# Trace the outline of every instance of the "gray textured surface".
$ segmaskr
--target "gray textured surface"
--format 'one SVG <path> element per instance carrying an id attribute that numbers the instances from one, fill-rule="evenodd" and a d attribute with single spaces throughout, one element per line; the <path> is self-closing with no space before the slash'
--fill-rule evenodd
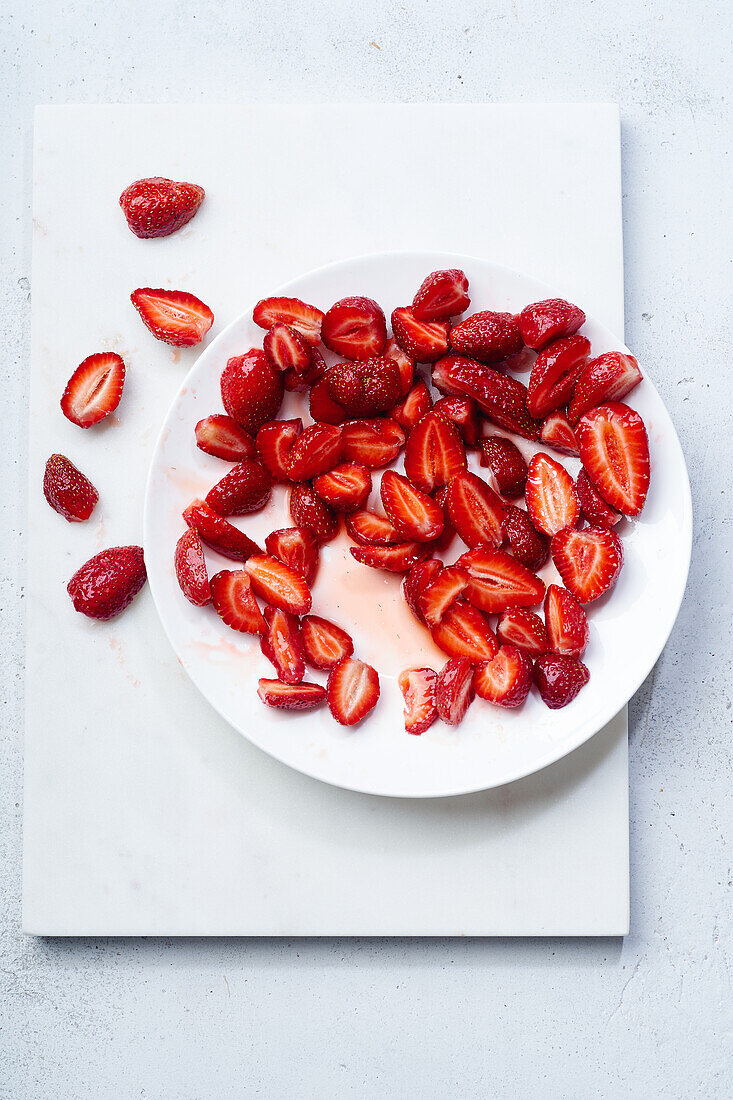
<path id="1" fill-rule="evenodd" d="M 539 3 L 325 3 L 204 1 L 161 6 L 27 3 L 3 20 L 0 129 L 4 201 L 0 210 L 3 408 L 2 669 L 1 853 L 0 1096 L 67 1098 L 298 1096 L 722 1097 L 733 1022 L 730 1009 L 731 869 L 726 832 L 731 806 L 729 422 L 731 418 L 730 343 L 730 167 L 725 143 L 731 133 L 728 3 L 618 0 L 613 3 Z M 32 109 L 37 102 L 190 100 L 313 99 L 615 100 L 623 107 L 627 342 L 650 367 L 678 427 L 690 468 L 696 525 L 690 584 L 677 626 L 656 668 L 631 705 L 632 934 L 623 942 L 371 941 L 32 941 L 19 936 L 22 673 L 22 613 L 26 390 L 30 272 L 29 198 Z"/>

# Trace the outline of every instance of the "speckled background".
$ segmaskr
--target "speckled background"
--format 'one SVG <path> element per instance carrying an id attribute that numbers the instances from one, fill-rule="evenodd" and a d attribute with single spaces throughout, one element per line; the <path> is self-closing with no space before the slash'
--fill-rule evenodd
<path id="1" fill-rule="evenodd" d="M 729 178 L 731 5 L 717 0 L 646 0 L 478 3 L 267 0 L 105 4 L 79 1 L 69 7 L 33 0 L 4 13 L 0 74 L 3 201 L 0 211 L 3 432 L 3 537 L 0 542 L 2 676 L 0 1054 L 0 1095 L 14 1100 L 70 1098 L 381 1097 L 723 1097 L 731 1054 L 731 867 L 725 827 L 731 816 L 731 713 L 730 318 L 731 195 Z M 676 423 L 689 464 L 696 513 L 691 583 L 676 627 L 656 669 L 631 703 L 632 935 L 622 941 L 66 941 L 25 939 L 20 934 L 20 861 L 26 380 L 29 342 L 31 131 L 35 103 L 250 100 L 613 100 L 622 106 L 627 343 L 650 368 Z M 542 171 L 527 150 L 527 171 Z"/>

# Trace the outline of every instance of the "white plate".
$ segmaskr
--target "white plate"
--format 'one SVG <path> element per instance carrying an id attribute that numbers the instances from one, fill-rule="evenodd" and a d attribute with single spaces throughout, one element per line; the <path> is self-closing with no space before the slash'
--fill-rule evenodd
<path id="1" fill-rule="evenodd" d="M 621 521 L 625 563 L 612 594 L 589 606 L 590 640 L 584 659 L 592 674 L 588 684 L 567 708 L 550 712 L 533 691 L 519 711 L 503 711 L 476 699 L 459 728 L 437 722 L 420 738 L 405 734 L 397 678 L 401 669 L 419 664 L 440 668 L 446 658 L 412 618 L 400 595 L 400 577 L 358 565 L 347 551 L 351 541 L 344 535 L 323 548 L 313 595 L 314 611 L 341 623 L 353 635 L 356 653 L 379 669 L 381 700 L 369 720 L 349 731 L 335 724 L 326 707 L 296 715 L 265 708 L 256 696 L 257 678 L 275 676 L 256 639 L 225 627 L 212 608 L 197 609 L 182 597 L 173 568 L 173 550 L 185 527 L 180 514 L 193 497 L 202 496 L 231 467 L 197 449 L 193 429 L 198 420 L 222 409 L 218 378 L 228 358 L 261 343 L 264 333 L 251 321 L 251 306 L 203 351 L 186 378 L 167 415 L 153 455 L 146 493 L 144 524 L 145 557 L 154 601 L 174 650 L 196 686 L 219 713 L 254 744 L 299 771 L 335 785 L 373 794 L 407 797 L 448 796 L 499 786 L 536 771 L 575 749 L 606 724 L 632 696 L 654 665 L 672 629 L 686 584 L 691 548 L 691 503 L 688 477 L 677 434 L 648 374 L 628 399 L 646 421 L 651 450 L 651 487 L 641 518 Z M 517 312 L 528 302 L 558 295 L 542 283 L 484 260 L 449 254 L 399 253 L 368 256 L 336 263 L 299 277 L 277 291 L 326 307 L 348 294 L 363 294 L 377 299 L 387 313 L 410 300 L 427 271 L 460 266 L 469 276 L 472 309 L 490 308 Z M 277 488 L 264 512 L 234 521 L 261 544 L 269 530 L 290 525 L 285 489 Z M 626 348 L 607 330 L 589 317 L 582 331 L 592 342 L 593 354 Z M 303 395 L 286 394 L 280 417 L 308 414 Z M 210 573 L 239 566 L 207 550 Z M 559 579 L 551 563 L 541 573 L 546 582 Z M 526 456 L 540 448 L 514 437 Z M 558 456 L 574 476 L 580 463 Z M 456 539 L 450 560 L 466 548 Z M 307 677 L 325 682 L 321 673 Z"/>

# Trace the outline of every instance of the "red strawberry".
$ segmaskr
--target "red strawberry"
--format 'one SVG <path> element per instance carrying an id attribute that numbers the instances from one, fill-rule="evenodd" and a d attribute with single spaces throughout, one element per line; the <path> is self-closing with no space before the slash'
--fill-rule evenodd
<path id="1" fill-rule="evenodd" d="M 390 358 L 374 357 L 360 362 L 344 362 L 334 365 L 326 374 L 329 393 L 333 401 L 343 407 L 351 417 L 366 417 L 389 411 L 401 395 L 401 379 L 398 365 Z"/>
<path id="2" fill-rule="evenodd" d="M 418 379 L 414 384 L 402 402 L 393 408 L 391 415 L 405 431 L 410 431 L 425 413 L 429 411 L 432 405 L 432 399 L 429 391 L 423 379 Z"/>
<path id="3" fill-rule="evenodd" d="M 452 657 L 465 657 L 474 662 L 493 658 L 498 648 L 495 636 L 490 627 L 488 620 L 483 613 L 460 596 L 444 613 L 439 623 L 430 630 L 433 641 L 442 651 Z"/>
<path id="4" fill-rule="evenodd" d="M 570 423 L 564 411 L 557 410 L 546 417 L 542 423 L 540 434 L 540 441 L 563 454 L 578 456 L 578 445 L 576 436 Z"/>
<path id="5" fill-rule="evenodd" d="M 455 476 L 466 467 L 465 451 L 458 432 L 454 425 L 440 414 L 431 409 L 412 430 L 407 440 L 405 451 L 405 474 L 414 485 L 425 492 L 429 492 L 448 483 Z"/>
<path id="6" fill-rule="evenodd" d="M 446 356 L 435 365 L 432 378 L 434 385 L 444 394 L 461 395 L 472 398 L 487 417 L 497 425 L 531 440 L 538 439 L 540 423 L 532 418 L 527 408 L 527 389 L 522 383 L 482 363 L 459 356 Z"/>
<path id="7" fill-rule="evenodd" d="M 326 699 L 326 689 L 320 685 L 307 682 L 302 682 L 295 685 L 282 683 L 281 681 L 262 678 L 258 681 L 258 695 L 262 702 L 271 707 L 289 710 L 301 710 L 310 709 L 321 704 Z"/>
<path id="8" fill-rule="evenodd" d="M 610 506 L 625 515 L 637 516 L 644 506 L 649 484 L 649 451 L 646 429 L 640 415 L 624 404 L 612 403 L 595 408 L 581 419 L 576 428 L 581 461 L 596 489 Z"/>
<path id="9" fill-rule="evenodd" d="M 337 512 L 350 513 L 362 509 L 368 498 L 372 487 L 372 480 L 370 472 L 366 467 L 355 463 L 343 463 L 332 470 L 315 478 L 313 486 L 317 494 Z"/>
<path id="10" fill-rule="evenodd" d="M 437 717 L 437 709 L 435 701 L 435 693 L 437 678 L 435 671 L 429 668 L 412 668 L 399 673 L 398 684 L 404 700 L 404 716 L 406 733 L 413 735 L 420 735 L 430 727 Z"/>
<path id="11" fill-rule="evenodd" d="M 461 356 L 466 356 L 484 363 L 494 363 L 502 361 L 519 352 L 522 348 L 522 340 L 516 318 L 511 313 L 487 311 L 482 311 L 471 315 L 452 329 L 450 335 L 451 347 Z"/>
<path id="12" fill-rule="evenodd" d="M 339 426 L 317 423 L 307 428 L 295 441 L 289 453 L 287 465 L 288 478 L 293 481 L 305 481 L 331 470 L 339 461 L 341 449 L 341 430 Z"/>
<path id="13" fill-rule="evenodd" d="M 295 443 L 303 429 L 302 421 L 298 418 L 284 421 L 272 421 L 259 428 L 256 438 L 256 444 L 257 454 L 262 464 L 270 474 L 274 481 L 281 483 L 289 481 L 288 466 L 290 454 Z"/>
<path id="14" fill-rule="evenodd" d="M 194 500 L 183 513 L 183 517 L 188 526 L 196 530 L 203 542 L 217 552 L 230 559 L 243 562 L 253 553 L 261 553 L 260 547 L 235 526 L 219 515 L 203 500 Z"/>
<path id="15" fill-rule="evenodd" d="M 452 395 L 440 398 L 435 404 L 435 409 L 448 419 L 455 424 L 464 443 L 469 447 L 474 447 L 478 445 L 481 433 L 477 408 L 475 402 L 470 398 Z"/>
<path id="16" fill-rule="evenodd" d="M 433 558 L 418 562 L 410 569 L 403 579 L 402 584 L 402 594 L 412 614 L 418 622 L 425 624 L 419 601 L 422 594 L 425 590 L 440 573 L 442 566 L 441 562 Z"/>
<path id="17" fill-rule="evenodd" d="M 530 461 L 525 494 L 527 509 L 533 524 L 540 531 L 552 536 L 565 527 L 574 527 L 578 521 L 580 510 L 576 491 L 572 479 L 564 467 L 542 452 L 537 452 Z"/>
<path id="18" fill-rule="evenodd" d="M 197 447 L 208 454 L 232 462 L 255 458 L 256 452 L 255 443 L 251 436 L 230 417 L 223 414 L 213 414 L 199 421 L 195 428 Z"/>
<path id="19" fill-rule="evenodd" d="M 550 646 L 553 652 L 577 658 L 581 657 L 587 645 L 589 637 L 588 621 L 584 610 L 571 593 L 552 583 L 547 590 L 544 603 L 545 620 Z"/>
<path id="20" fill-rule="evenodd" d="M 352 296 L 339 300 L 328 311 L 323 319 L 322 338 L 327 347 L 337 354 L 352 360 L 365 360 L 381 355 L 387 339 L 386 320 L 381 308 L 374 300 L 361 296 Z"/>
<path id="21" fill-rule="evenodd" d="M 457 566 L 448 566 L 440 571 L 435 579 L 423 588 L 418 598 L 418 603 L 424 622 L 430 627 L 437 625 L 447 610 L 461 594 L 468 585 L 470 578 L 467 571 Z"/>
<path id="22" fill-rule="evenodd" d="M 526 511 L 514 506 L 508 505 L 505 512 L 503 528 L 512 555 L 520 562 L 533 572 L 537 571 L 545 564 L 549 557 L 549 539 L 535 529 Z"/>
<path id="23" fill-rule="evenodd" d="M 380 688 L 378 674 L 374 668 L 362 661 L 350 656 L 345 656 L 330 671 L 327 684 L 327 702 L 332 715 L 339 724 L 350 727 L 361 721 L 375 707 L 380 695 Z"/>
<path id="24" fill-rule="evenodd" d="M 328 372 L 325 373 L 311 389 L 309 397 L 309 409 L 311 417 L 317 422 L 333 424 L 341 424 L 350 417 L 344 408 L 332 399 L 329 391 Z"/>
<path id="25" fill-rule="evenodd" d="M 469 548 L 488 543 L 498 547 L 504 542 L 503 523 L 506 506 L 496 493 L 476 474 L 466 471 L 462 471 L 450 481 L 447 496 L 447 505 L 452 525 Z"/>
<path id="26" fill-rule="evenodd" d="M 554 410 L 567 405 L 573 394 L 576 381 L 588 358 L 591 345 L 587 339 L 579 335 L 573 335 L 553 342 L 540 352 L 533 367 L 529 382 L 527 403 L 530 414 L 534 417 L 541 418 Z"/>
<path id="27" fill-rule="evenodd" d="M 568 411 L 568 418 L 574 426 L 584 414 L 602 403 L 618 402 L 643 380 L 637 361 L 632 355 L 615 352 L 610 352 L 602 355 L 588 363 L 579 375 Z"/>
<path id="28" fill-rule="evenodd" d="M 304 483 L 294 486 L 290 493 L 289 502 L 290 515 L 295 525 L 309 530 L 319 543 L 329 541 L 335 537 L 339 528 L 339 517 L 315 492 L 310 485 Z"/>
<path id="29" fill-rule="evenodd" d="M 386 343 L 382 353 L 383 356 L 392 360 L 397 364 L 400 375 L 401 383 L 401 396 L 405 396 L 409 391 L 414 379 L 415 371 L 415 362 L 398 344 L 394 338 L 389 338 Z"/>
<path id="30" fill-rule="evenodd" d="M 545 593 L 545 584 L 512 556 L 485 544 L 468 551 L 456 560 L 456 564 L 464 568 L 469 572 L 471 580 L 465 592 L 466 599 L 480 609 L 489 613 L 499 613 L 515 607 L 530 607 L 540 603 Z"/>
<path id="31" fill-rule="evenodd" d="M 434 491 L 432 495 L 433 499 L 439 504 L 443 512 L 444 520 L 444 529 L 442 535 L 431 542 L 430 546 L 433 553 L 443 555 L 452 544 L 456 536 L 456 532 L 450 517 L 450 513 L 448 507 L 448 498 L 449 486 L 446 485 Z"/>
<path id="32" fill-rule="evenodd" d="M 501 614 L 498 621 L 496 633 L 498 638 L 501 642 L 514 646 L 532 657 L 536 657 L 551 650 L 545 626 L 541 618 L 534 613 L 525 609 L 513 609 Z"/>
<path id="33" fill-rule="evenodd" d="M 281 561 L 303 577 L 309 588 L 314 584 L 319 562 L 319 554 L 318 543 L 310 531 L 297 527 L 275 530 L 266 537 L 265 544 L 267 552 Z"/>
<path id="34" fill-rule="evenodd" d="M 293 367 L 283 371 L 283 381 L 284 389 L 289 392 L 305 392 L 315 386 L 322 377 L 326 370 L 326 364 L 318 348 L 310 346 L 310 362 L 303 372 L 299 374 Z"/>
<path id="35" fill-rule="evenodd" d="M 465 657 L 452 657 L 444 666 L 437 676 L 435 690 L 435 699 L 438 716 L 448 725 L 456 725 L 461 722 L 474 698 L 473 675 L 473 664 Z"/>
<path id="36" fill-rule="evenodd" d="M 424 544 L 413 541 L 389 546 L 380 546 L 376 545 L 351 547 L 350 552 L 357 561 L 372 568 L 380 569 L 391 572 L 404 573 L 425 557 L 428 551 Z"/>
<path id="37" fill-rule="evenodd" d="M 67 384 L 60 402 L 63 415 L 72 422 L 83 428 L 87 428 L 99 422 L 116 409 L 121 399 L 125 376 L 125 366 L 121 357 L 116 353 L 107 352 L 93 354 L 85 359 L 76 369 Z"/>
<path id="38" fill-rule="evenodd" d="M 67 590 L 75 610 L 91 618 L 105 620 L 113 618 L 125 609 L 146 582 L 146 572 L 142 548 L 135 546 L 122 546 L 104 550 L 93 557 L 79 568 L 68 583 Z"/>
<path id="39" fill-rule="evenodd" d="M 245 570 L 255 593 L 272 605 L 296 615 L 307 614 L 310 610 L 312 601 L 310 591 L 302 575 L 273 556 L 266 554 L 254 554 L 245 562 Z"/>
<path id="40" fill-rule="evenodd" d="M 264 613 L 267 629 L 261 639 L 261 651 L 274 666 L 281 681 L 290 684 L 296 684 L 301 682 L 305 673 L 305 656 L 298 618 L 283 609 L 267 606 Z"/>
<path id="41" fill-rule="evenodd" d="M 570 703 L 589 679 L 589 672 L 585 665 L 575 658 L 557 654 L 547 654 L 539 657 L 535 665 L 535 681 L 543 701 L 551 709 L 560 709 Z"/>
<path id="42" fill-rule="evenodd" d="M 621 515 L 609 506 L 600 495 L 594 486 L 585 470 L 581 469 L 576 480 L 576 489 L 583 514 L 591 526 L 611 529 L 620 521 Z"/>
<path id="43" fill-rule="evenodd" d="M 181 228 L 194 217 L 205 196 L 204 188 L 185 182 L 178 182 L 162 177 L 152 177 L 137 180 L 129 185 L 120 196 L 119 202 L 131 231 L 139 238 L 147 239 L 167 236 Z"/>
<path id="44" fill-rule="evenodd" d="M 281 373 L 272 367 L 262 351 L 253 348 L 244 355 L 230 358 L 221 375 L 221 395 L 226 412 L 243 428 L 254 435 L 260 427 L 276 416 L 283 398 L 283 383 Z"/>
<path id="45" fill-rule="evenodd" d="M 445 321 L 465 311 L 470 305 L 470 299 L 468 295 L 468 280 L 464 272 L 459 269 L 447 269 L 433 272 L 427 276 L 416 293 L 412 303 L 413 314 L 420 321 Z"/>
<path id="46" fill-rule="evenodd" d="M 268 628 L 251 587 L 250 579 L 243 570 L 224 570 L 211 577 L 210 588 L 213 606 L 224 623 L 235 631 L 263 635 Z"/>
<path id="47" fill-rule="evenodd" d="M 390 522 L 386 517 L 380 516 L 367 510 L 360 510 L 348 515 L 346 519 L 346 529 L 351 538 L 360 545 L 391 545 L 403 541 L 403 537 Z"/>
<path id="48" fill-rule="evenodd" d="M 307 661 L 312 666 L 318 669 L 331 669 L 341 658 L 353 655 L 353 641 L 348 633 L 339 626 L 319 616 L 310 615 L 303 618 L 301 625 L 302 640 Z"/>
<path id="49" fill-rule="evenodd" d="M 312 363 L 312 350 L 310 345 L 303 335 L 296 329 L 282 322 L 277 322 L 267 332 L 263 341 L 263 350 L 269 362 L 274 369 L 284 372 L 292 370 L 298 375 L 304 375 Z"/>
<path id="50" fill-rule="evenodd" d="M 184 595 L 195 606 L 206 606 L 211 600 L 211 592 L 202 543 L 198 534 L 194 529 L 188 527 L 177 543 L 174 556 L 174 563 L 177 580 Z"/>
<path id="51" fill-rule="evenodd" d="M 184 291 L 147 288 L 137 288 L 130 297 L 143 322 L 155 338 L 176 347 L 188 347 L 198 344 L 210 329 L 214 320 L 214 315 L 208 306 L 194 295 Z"/>
<path id="52" fill-rule="evenodd" d="M 551 543 L 551 550 L 553 561 L 567 589 L 582 603 L 592 602 L 609 590 L 616 582 L 623 563 L 623 551 L 621 541 L 613 531 L 590 527 L 580 531 L 566 528 L 554 536 Z"/>
<path id="53" fill-rule="evenodd" d="M 480 663 L 475 669 L 473 683 L 476 694 L 481 698 L 493 704 L 508 708 L 515 708 L 521 705 L 527 697 L 533 682 L 533 665 L 528 656 L 518 648 L 506 643 L 491 660 Z"/>
<path id="54" fill-rule="evenodd" d="M 49 505 L 69 522 L 80 522 L 89 518 L 99 498 L 97 491 L 90 481 L 64 455 L 54 454 L 46 462 L 43 481 L 43 491 Z"/>
<path id="55" fill-rule="evenodd" d="M 259 301 L 253 311 L 253 320 L 259 327 L 270 330 L 275 323 L 285 323 L 300 332 L 311 346 L 316 346 L 320 343 L 322 322 L 324 318 L 323 312 L 315 307 L 307 304 L 296 298 L 280 297 L 271 297 Z"/>
<path id="56" fill-rule="evenodd" d="M 447 352 L 450 327 L 446 321 L 430 322 L 416 318 L 411 308 L 405 307 L 393 310 L 391 321 L 395 339 L 404 352 L 417 362 L 434 362 Z"/>
<path id="57" fill-rule="evenodd" d="M 422 542 L 427 542 L 439 537 L 445 527 L 442 509 L 431 497 L 417 489 L 403 476 L 389 469 L 382 476 L 380 491 L 382 503 L 390 521 L 405 539 Z"/>
<path id="58" fill-rule="evenodd" d="M 527 477 L 527 464 L 522 454 L 512 441 L 502 436 L 492 435 L 481 440 L 481 450 L 480 465 L 489 468 L 493 476 L 496 490 L 506 497 L 515 498 L 523 494 Z"/>
<path id="59" fill-rule="evenodd" d="M 397 457 L 405 441 L 405 435 L 397 422 L 389 418 L 366 420 L 353 420 L 344 424 L 342 432 L 342 455 L 343 459 L 359 463 L 369 468 L 376 468 L 388 465 Z"/>
<path id="60" fill-rule="evenodd" d="M 233 467 L 210 491 L 205 498 L 207 504 L 221 516 L 248 514 L 264 507 L 270 499 L 272 488 L 272 479 L 268 471 L 258 462 L 252 459 L 246 459 Z"/>
<path id="61" fill-rule="evenodd" d="M 519 328 L 525 345 L 539 351 L 552 342 L 575 333 L 585 321 L 585 314 L 577 307 L 562 299 L 549 299 L 526 306 L 519 315 Z"/>

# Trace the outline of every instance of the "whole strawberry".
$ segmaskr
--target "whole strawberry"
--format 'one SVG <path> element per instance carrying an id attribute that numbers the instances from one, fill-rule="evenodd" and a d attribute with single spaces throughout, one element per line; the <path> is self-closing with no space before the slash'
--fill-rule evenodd
<path id="1" fill-rule="evenodd" d="M 54 454 L 47 460 L 43 481 L 43 491 L 49 505 L 69 522 L 81 522 L 89 518 L 98 500 L 98 493 L 90 481 L 64 455 Z"/>
<path id="2" fill-rule="evenodd" d="M 67 590 L 72 600 L 75 610 L 95 619 L 106 620 L 113 618 L 126 608 L 147 580 L 142 547 L 124 546 L 111 548 L 100 552 L 88 561 L 76 572 L 67 585 Z"/>
<path id="3" fill-rule="evenodd" d="M 376 357 L 361 362 L 345 362 L 337 364 L 326 373 L 330 397 L 339 404 L 353 417 L 364 417 L 388 411 L 395 405 L 401 395 L 401 376 L 397 363 L 390 358 Z"/>
<path id="4" fill-rule="evenodd" d="M 184 182 L 178 182 L 162 177 L 152 177 L 138 180 L 129 185 L 121 195 L 119 201 L 130 229 L 138 238 L 153 238 L 167 236 L 178 230 L 193 218 L 204 198 L 204 189 L 197 185 Z"/>
<path id="5" fill-rule="evenodd" d="M 261 426 L 275 418 L 283 398 L 284 390 L 281 372 L 273 368 L 262 351 L 254 348 L 244 355 L 230 358 L 221 375 L 221 395 L 226 412 L 242 427 L 253 436 Z"/>

